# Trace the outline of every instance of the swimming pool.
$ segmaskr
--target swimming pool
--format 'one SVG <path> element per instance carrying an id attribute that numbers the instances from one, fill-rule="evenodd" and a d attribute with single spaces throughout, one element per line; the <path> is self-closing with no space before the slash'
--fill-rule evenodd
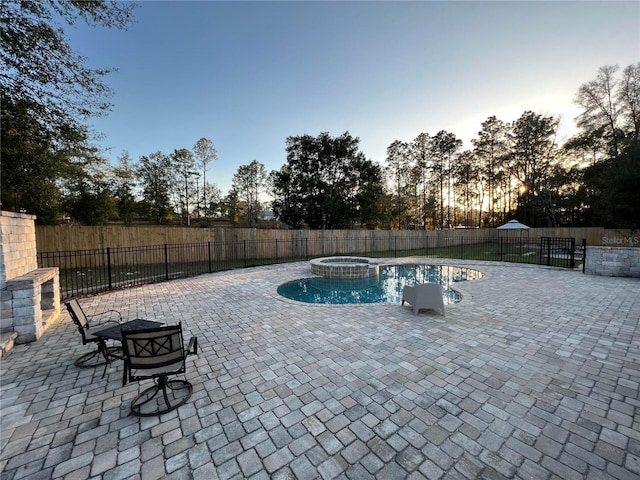
<path id="1" fill-rule="evenodd" d="M 278 294 L 289 299 L 307 303 L 320 304 L 398 303 L 402 302 L 402 293 L 405 285 L 411 286 L 426 282 L 439 283 L 443 285 L 443 293 L 445 304 L 458 303 L 462 297 L 460 293 L 451 288 L 453 284 L 461 281 L 478 279 L 482 277 L 482 273 L 476 270 L 460 267 L 443 265 L 441 266 L 413 264 L 380 266 L 378 275 L 365 278 L 351 279 L 345 279 L 318 277 L 303 278 L 280 285 L 277 290 Z"/>

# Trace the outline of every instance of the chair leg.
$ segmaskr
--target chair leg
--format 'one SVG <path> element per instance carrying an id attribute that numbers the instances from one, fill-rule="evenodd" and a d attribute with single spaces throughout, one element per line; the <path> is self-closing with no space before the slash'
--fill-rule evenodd
<path id="1" fill-rule="evenodd" d="M 143 391 L 132 401 L 131 408 L 132 414 L 138 416 L 154 416 L 163 414 L 173 410 L 186 403 L 193 391 L 193 386 L 188 382 L 184 380 L 174 380 L 168 381 L 166 377 L 160 377 L 156 383 Z M 157 395 L 162 392 L 161 396 Z M 149 405 L 149 409 L 145 408 Z"/>
<path id="2" fill-rule="evenodd" d="M 83 355 L 77 359 L 74 363 L 75 366 L 81 368 L 92 368 L 103 365 L 105 363 L 105 359 L 102 352 L 98 347 L 98 349 Z M 91 361 L 96 357 L 98 357 L 97 361 Z"/>
<path id="3" fill-rule="evenodd" d="M 114 347 L 109 347 L 103 346 L 101 349 L 103 355 L 105 359 L 104 368 L 102 376 L 103 379 L 105 377 L 107 368 L 114 358 L 117 359 L 123 359 L 123 348 L 118 346 Z"/>
<path id="4" fill-rule="evenodd" d="M 93 368 L 105 365 L 104 368 L 102 377 L 104 378 L 108 365 L 115 359 L 123 359 L 123 351 L 121 346 L 108 347 L 99 343 L 97 349 L 83 355 L 76 360 L 73 364 L 79 368 Z"/>

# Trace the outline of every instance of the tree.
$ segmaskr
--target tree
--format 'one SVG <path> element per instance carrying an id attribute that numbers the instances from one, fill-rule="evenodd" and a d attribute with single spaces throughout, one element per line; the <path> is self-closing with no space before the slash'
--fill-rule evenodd
<path id="1" fill-rule="evenodd" d="M 480 166 L 473 151 L 466 150 L 459 155 L 458 160 L 455 165 L 453 174 L 456 188 L 460 193 L 459 197 L 462 197 L 464 226 L 471 226 L 474 224 L 473 217 L 473 208 L 475 204 L 481 209 L 478 199 L 480 198 L 481 189 L 480 184 L 481 183 Z"/>
<path id="2" fill-rule="evenodd" d="M 387 148 L 387 165 L 386 172 L 390 179 L 392 190 L 392 218 L 396 223 L 396 228 L 399 229 L 408 222 L 406 215 L 409 209 L 410 202 L 407 202 L 406 191 L 410 184 L 410 177 L 411 169 L 409 147 L 407 143 L 396 140 Z"/>
<path id="3" fill-rule="evenodd" d="M 453 201 L 452 197 L 453 192 L 452 177 L 452 164 L 455 153 L 462 147 L 462 141 L 456 138 L 455 134 L 441 130 L 432 139 L 432 154 L 434 159 L 433 166 L 435 177 L 439 187 L 439 205 L 440 211 L 439 228 L 445 227 L 444 212 L 444 201 L 445 179 L 447 182 L 447 225 L 452 226 L 451 209 Z"/>
<path id="4" fill-rule="evenodd" d="M 640 203 L 638 192 L 640 188 L 640 62 L 628 66 L 623 70 L 621 80 L 614 76 L 619 66 L 605 66 L 600 68 L 596 79 L 581 86 L 576 97 L 576 102 L 583 110 L 578 119 L 578 125 L 581 129 L 581 133 L 573 139 L 569 146 L 577 144 L 582 137 L 587 140 L 583 143 L 593 148 L 594 162 L 584 170 L 583 184 L 579 191 L 589 208 L 586 216 L 591 223 L 611 228 L 638 228 L 640 224 L 638 214 Z M 606 149 L 603 154 L 599 148 L 596 153 L 596 141 L 604 144 Z"/>
<path id="5" fill-rule="evenodd" d="M 589 152 L 593 161 L 583 172 L 581 187 L 577 188 L 577 193 L 587 206 L 583 215 L 587 222 L 611 228 L 638 228 L 640 224 L 638 214 L 640 203 L 638 192 L 640 188 L 640 62 L 627 66 L 623 71 L 620 79 L 615 77 L 619 66 L 604 66 L 599 69 L 596 79 L 582 85 L 576 96 L 575 101 L 583 110 L 576 120 L 581 132 L 564 145 L 570 151 Z"/>
<path id="6" fill-rule="evenodd" d="M 207 198 L 207 205 L 204 206 L 206 216 L 219 216 L 221 213 L 222 191 L 214 184 L 206 183 L 203 188 L 205 189 L 204 198 Z"/>
<path id="7" fill-rule="evenodd" d="M 101 79 L 113 70 L 89 68 L 86 64 L 86 59 L 73 51 L 64 33 L 64 25 L 73 26 L 79 17 L 91 26 L 125 28 L 130 23 L 135 4 L 130 2 L 104 1 L 81 2 L 74 0 L 52 0 L 34 1 L 4 0 L 2 4 L 2 47 L 0 51 L 0 79 L 3 89 L 3 95 L 15 101 L 28 101 L 30 112 L 43 128 L 55 133 L 67 128 L 77 129 L 86 117 L 104 114 L 110 107 L 108 100 L 110 89 Z"/>
<path id="8" fill-rule="evenodd" d="M 589 213 L 587 207 L 587 200 L 583 186 L 584 168 L 573 167 L 569 168 L 563 165 L 559 164 L 553 167 L 552 173 L 546 183 L 546 188 L 549 190 L 553 205 L 558 218 L 558 225 L 573 226 L 582 226 L 587 224 Z"/>
<path id="9" fill-rule="evenodd" d="M 113 191 L 117 204 L 117 209 L 119 217 L 123 220 L 124 224 L 128 226 L 132 224 L 135 208 L 135 201 L 134 192 L 136 174 L 131 164 L 131 159 L 128 152 L 124 151 L 118 159 L 118 165 L 112 168 L 114 180 L 114 187 Z"/>
<path id="10" fill-rule="evenodd" d="M 14 103 L 3 96 L 1 112 L 2 126 L 0 130 L 2 150 L 2 157 L 0 163 L 0 173 L 2 181 L 1 195 L 3 208 L 18 212 L 23 211 L 37 215 L 37 223 L 42 224 L 55 224 L 62 214 L 61 197 L 56 180 L 63 171 L 66 161 L 62 153 L 54 147 L 54 141 L 48 133 L 42 129 L 36 119 L 31 115 L 24 101 Z"/>
<path id="11" fill-rule="evenodd" d="M 383 176 L 382 167 L 376 163 L 368 161 L 366 160 L 359 166 L 360 185 L 355 196 L 356 209 L 358 213 L 358 221 L 367 228 L 372 229 L 384 226 L 386 219 L 385 211 L 386 199 L 383 183 Z"/>
<path id="12" fill-rule="evenodd" d="M 86 163 L 80 161 L 72 165 L 67 171 L 65 181 L 61 183 L 62 190 L 65 194 L 63 201 L 66 212 L 75 220 L 87 225 L 106 225 L 110 219 L 117 217 L 117 203 L 112 190 L 112 182 L 107 174 L 107 161 L 103 158 L 98 158 Z"/>
<path id="13" fill-rule="evenodd" d="M 136 171 L 140 178 L 143 186 L 143 196 L 146 206 L 146 213 L 148 218 L 159 224 L 168 223 L 173 217 L 173 209 L 170 202 L 170 196 L 175 184 L 175 178 L 170 157 L 159 151 L 146 156 L 141 157 L 138 163 Z"/>
<path id="14" fill-rule="evenodd" d="M 370 229 L 378 227 L 384 222 L 384 215 L 385 211 L 384 204 L 385 199 L 383 181 L 383 172 L 381 166 L 368 160 L 363 155 L 356 157 L 355 161 L 352 165 L 356 173 L 357 178 L 357 182 L 353 187 L 352 193 L 353 197 L 352 214 L 353 215 L 352 224 L 359 223 Z"/>
<path id="15" fill-rule="evenodd" d="M 587 218 L 592 225 L 601 225 L 607 228 L 623 228 L 636 229 L 640 228 L 640 196 L 638 192 L 640 188 L 640 142 L 635 142 L 626 147 L 618 156 L 607 159 L 585 169 L 583 187 L 586 204 L 590 206 Z"/>
<path id="16" fill-rule="evenodd" d="M 374 209 L 380 206 L 371 196 L 382 191 L 382 172 L 379 166 L 373 165 L 358 148 L 359 138 L 351 136 L 348 132 L 334 138 L 325 132 L 316 137 L 305 135 L 287 138 L 287 163 L 278 171 L 271 173 L 274 198 L 272 204 L 274 212 L 283 222 L 295 227 L 306 226 L 310 228 L 323 229 L 352 227 L 355 223 L 362 222 L 366 215 L 369 220 L 375 217 Z M 362 203 L 366 199 L 366 206 Z"/>
<path id="17" fill-rule="evenodd" d="M 0 45 L 0 76 L 2 107 L 2 141 L 1 148 L 3 201 L 10 197 L 11 201 L 2 206 L 37 215 L 39 223 L 54 223 L 61 214 L 60 194 L 56 186 L 77 158 L 94 156 L 95 150 L 90 144 L 88 129 L 84 123 L 88 117 L 104 114 L 108 111 L 110 90 L 102 79 L 110 70 L 88 68 L 86 59 L 74 53 L 65 37 L 63 25 L 73 25 L 79 17 L 93 26 L 124 28 L 129 23 L 135 4 L 126 2 L 59 0 L 28 1 L 3 0 L 0 11 L 2 22 L 2 41 Z"/>
<path id="18" fill-rule="evenodd" d="M 433 163 L 432 154 L 432 140 L 428 133 L 421 133 L 410 143 L 410 153 L 413 166 L 412 176 L 414 181 L 412 183 L 417 187 L 414 193 L 419 204 L 419 223 L 426 229 L 427 221 L 430 215 L 429 207 L 430 203 L 430 175 Z"/>
<path id="19" fill-rule="evenodd" d="M 581 85 L 573 101 L 583 110 L 576 119 L 577 126 L 582 130 L 565 144 L 565 149 L 591 155 L 591 163 L 594 164 L 608 157 L 615 157 L 628 145 L 638 142 L 640 138 L 640 62 L 628 66 L 624 69 L 620 80 L 615 76 L 619 69 L 618 65 L 612 66 L 604 66 L 599 69 L 596 79 Z"/>
<path id="20" fill-rule="evenodd" d="M 94 178 L 84 177 L 74 184 L 75 190 L 73 196 L 69 196 L 65 198 L 66 209 L 68 213 L 74 220 L 79 221 L 85 225 L 95 226 L 96 225 L 106 225 L 110 219 L 117 215 L 117 201 L 105 182 Z"/>
<path id="21" fill-rule="evenodd" d="M 616 98 L 620 104 L 620 111 L 621 127 L 624 131 L 630 143 L 633 144 L 640 141 L 640 62 L 628 66 L 624 69 L 622 79 L 619 84 Z"/>
<path id="22" fill-rule="evenodd" d="M 585 165 L 589 164 L 594 165 L 599 161 L 605 158 L 607 149 L 606 143 L 604 140 L 604 126 L 591 131 L 585 131 L 574 136 L 567 141 L 563 146 L 564 150 L 570 153 L 576 153 L 582 157 L 579 161 Z"/>
<path id="23" fill-rule="evenodd" d="M 511 153 L 513 158 L 513 170 L 520 183 L 520 211 L 524 223 L 530 222 L 535 226 L 557 226 L 557 219 L 548 195 L 549 191 L 545 185 L 558 161 L 557 146 L 555 140 L 558 124 L 558 120 L 552 116 L 547 116 L 529 111 L 525 111 L 513 126 L 513 144 Z"/>
<path id="24" fill-rule="evenodd" d="M 205 218 L 208 214 L 207 205 L 207 190 L 206 178 L 207 164 L 211 161 L 217 160 L 218 156 L 214 145 L 212 141 L 203 137 L 198 140 L 194 146 L 193 149 L 195 156 L 199 161 L 202 168 L 203 175 L 203 179 L 202 202 L 205 209 Z"/>
<path id="25" fill-rule="evenodd" d="M 499 194 L 498 187 L 498 177 L 502 169 L 508 150 L 508 129 L 506 124 L 494 116 L 491 116 L 482 123 L 482 129 L 478 134 L 479 139 L 473 139 L 472 143 L 474 146 L 474 154 L 481 162 L 478 172 L 487 188 L 488 198 L 489 219 L 488 226 L 496 227 L 496 214 L 495 209 Z M 481 200 L 480 205 L 482 209 L 483 200 Z M 502 192 L 502 196 L 506 192 Z"/>
<path id="26" fill-rule="evenodd" d="M 238 192 L 232 188 L 224 199 L 220 202 L 220 208 L 222 216 L 228 218 L 233 224 L 237 223 L 241 217 L 245 215 L 245 209 L 240 201 Z"/>
<path id="27" fill-rule="evenodd" d="M 259 200 L 259 196 L 263 191 L 266 185 L 267 179 L 267 173 L 264 165 L 254 159 L 249 165 L 240 166 L 234 175 L 232 183 L 232 190 L 236 192 L 240 200 L 245 202 L 246 208 L 246 218 L 250 227 L 255 227 L 257 223 L 258 218 L 261 208 Z"/>
<path id="28" fill-rule="evenodd" d="M 175 183 L 177 197 L 181 206 L 182 216 L 182 220 L 187 226 L 191 224 L 190 220 L 191 216 L 190 207 L 190 201 L 193 196 L 193 182 L 192 177 L 198 177 L 199 173 L 195 171 L 195 159 L 191 151 L 184 149 L 176 149 L 171 156 L 171 162 L 175 169 L 177 174 L 180 178 L 180 183 Z"/>
<path id="29" fill-rule="evenodd" d="M 609 154 L 614 157 L 619 153 L 621 133 L 618 124 L 620 113 L 620 107 L 616 102 L 617 81 L 614 74 L 620 67 L 616 66 L 604 66 L 599 69 L 596 79 L 581 85 L 574 100 L 575 104 L 582 108 L 582 112 L 577 118 L 577 126 L 586 131 L 594 131 L 601 129 L 609 145 Z"/>

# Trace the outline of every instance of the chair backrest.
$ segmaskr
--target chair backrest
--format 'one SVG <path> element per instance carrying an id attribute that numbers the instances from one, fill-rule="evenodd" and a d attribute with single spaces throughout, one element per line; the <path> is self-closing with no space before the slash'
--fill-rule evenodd
<path id="1" fill-rule="evenodd" d="M 423 283 L 415 286 L 420 296 L 421 295 L 437 295 L 442 296 L 442 285 L 438 283 Z M 440 297 L 435 297 L 438 298 Z"/>
<path id="2" fill-rule="evenodd" d="M 87 317 L 77 300 L 78 299 L 72 298 L 65 301 L 65 305 L 73 321 L 78 328 L 89 328 L 89 322 Z"/>
<path id="3" fill-rule="evenodd" d="M 89 327 L 89 321 L 86 315 L 78 302 L 76 298 L 71 298 L 64 302 L 67 309 L 73 322 L 76 326 L 82 337 L 83 344 L 87 343 L 86 331 Z"/>
<path id="4" fill-rule="evenodd" d="M 184 347 L 181 323 L 174 325 L 142 330 L 122 330 L 122 344 L 125 357 L 125 367 L 128 371 L 129 380 L 133 380 L 157 377 L 162 375 L 184 373 L 184 367 L 186 355 Z"/>
<path id="5" fill-rule="evenodd" d="M 431 309 L 440 310 L 444 316 L 445 314 L 445 310 L 442 285 L 435 283 L 426 283 L 413 286 L 406 286 L 404 287 L 402 300 L 408 302 L 412 305 L 414 315 L 417 315 L 420 309 Z"/>
<path id="6" fill-rule="evenodd" d="M 444 316 L 443 290 L 441 284 L 433 283 L 424 283 L 416 286 L 416 298 L 414 307 L 414 311 L 424 308 L 429 308 L 439 310 L 441 310 Z"/>

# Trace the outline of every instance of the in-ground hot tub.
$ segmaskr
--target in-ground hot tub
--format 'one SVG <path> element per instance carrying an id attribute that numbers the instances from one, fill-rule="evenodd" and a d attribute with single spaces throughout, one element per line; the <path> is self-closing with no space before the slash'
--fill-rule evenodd
<path id="1" fill-rule="evenodd" d="M 378 275 L 378 264 L 371 261 L 371 259 L 362 257 L 336 256 L 338 257 L 326 257 L 310 260 L 312 273 L 328 278 L 350 279 L 365 278 Z"/>

